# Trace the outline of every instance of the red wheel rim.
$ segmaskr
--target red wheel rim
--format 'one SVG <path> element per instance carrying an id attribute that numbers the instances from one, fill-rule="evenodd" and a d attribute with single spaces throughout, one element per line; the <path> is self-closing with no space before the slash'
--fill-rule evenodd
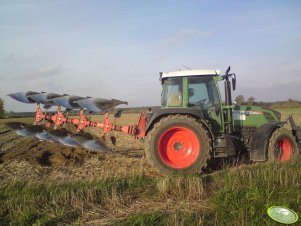
<path id="1" fill-rule="evenodd" d="M 282 138 L 284 139 L 279 139 L 276 144 L 275 151 L 275 156 L 278 161 L 286 161 L 291 159 L 292 151 L 292 145 L 289 139 L 287 138 Z"/>
<path id="2" fill-rule="evenodd" d="M 188 167 L 193 164 L 196 160 L 200 152 L 200 142 L 197 137 L 195 133 L 191 130 L 184 127 L 175 127 L 169 129 L 162 134 L 159 140 L 158 145 L 158 149 L 161 159 L 169 166 L 175 168 L 184 168 Z"/>

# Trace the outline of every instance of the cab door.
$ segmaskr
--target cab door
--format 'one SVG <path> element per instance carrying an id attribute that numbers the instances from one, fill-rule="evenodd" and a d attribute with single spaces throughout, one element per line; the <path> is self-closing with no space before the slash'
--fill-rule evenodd
<path id="1" fill-rule="evenodd" d="M 210 123 L 214 132 L 219 132 L 223 131 L 222 116 L 220 97 L 215 81 L 212 76 L 199 76 L 197 77 L 188 77 L 188 107 L 200 109 L 205 117 Z"/>

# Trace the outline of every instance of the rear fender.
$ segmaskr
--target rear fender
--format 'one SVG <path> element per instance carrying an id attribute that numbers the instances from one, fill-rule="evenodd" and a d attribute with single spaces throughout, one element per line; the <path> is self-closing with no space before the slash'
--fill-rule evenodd
<path id="1" fill-rule="evenodd" d="M 269 138 L 270 138 L 272 134 L 275 129 L 280 127 L 283 125 L 279 122 L 270 122 L 265 124 L 264 124 L 258 128 L 256 130 L 252 140 L 250 154 L 250 160 L 255 161 L 266 161 L 267 157 L 266 153 L 267 151 Z"/>
<path id="2" fill-rule="evenodd" d="M 146 134 L 150 131 L 154 124 L 160 120 L 163 117 L 170 115 L 180 114 L 183 115 L 190 115 L 198 119 L 204 119 L 204 117 L 201 111 L 199 110 L 194 109 L 176 108 L 167 108 L 165 109 L 161 109 L 154 112 L 148 122 L 145 131 Z M 205 125 L 205 126 L 209 127 L 206 125 Z"/>

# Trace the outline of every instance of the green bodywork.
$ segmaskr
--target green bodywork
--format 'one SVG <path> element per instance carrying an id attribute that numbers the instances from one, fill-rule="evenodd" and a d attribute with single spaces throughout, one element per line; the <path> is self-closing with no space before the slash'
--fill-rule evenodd
<path id="1" fill-rule="evenodd" d="M 165 78 L 162 83 L 163 87 L 162 96 L 162 108 L 198 108 L 203 114 L 205 119 L 211 127 L 213 133 L 224 133 L 228 123 L 232 123 L 234 131 L 240 131 L 247 127 L 257 128 L 266 123 L 271 122 L 280 122 L 280 113 L 275 111 L 257 106 L 244 106 L 232 105 L 228 106 L 223 104 L 218 84 L 223 81 L 223 77 L 217 75 L 205 76 L 199 76 L 189 76 Z M 169 104 L 168 100 L 173 94 L 180 95 L 177 99 L 178 103 L 176 104 Z M 197 99 L 196 95 L 198 95 L 201 100 L 203 95 L 208 98 L 204 102 L 200 101 L 196 103 L 192 104 L 190 100 Z M 194 94 L 192 91 L 193 88 Z"/>
<path id="2" fill-rule="evenodd" d="M 235 105 L 233 108 L 233 121 L 234 127 L 255 127 L 257 128 L 262 125 L 269 122 L 279 122 L 280 120 L 280 113 L 277 112 L 272 110 L 263 108 L 258 106 L 239 106 Z"/>

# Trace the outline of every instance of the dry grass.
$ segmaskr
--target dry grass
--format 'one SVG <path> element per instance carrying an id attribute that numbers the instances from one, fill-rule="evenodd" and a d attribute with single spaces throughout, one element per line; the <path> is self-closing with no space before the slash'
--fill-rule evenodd
<path id="1" fill-rule="evenodd" d="M 301 126 L 301 108 L 287 108 L 283 109 L 274 109 L 276 110 L 280 112 L 281 112 L 281 120 L 285 120 L 290 116 L 288 115 L 292 115 L 296 123 L 296 124 Z"/>

